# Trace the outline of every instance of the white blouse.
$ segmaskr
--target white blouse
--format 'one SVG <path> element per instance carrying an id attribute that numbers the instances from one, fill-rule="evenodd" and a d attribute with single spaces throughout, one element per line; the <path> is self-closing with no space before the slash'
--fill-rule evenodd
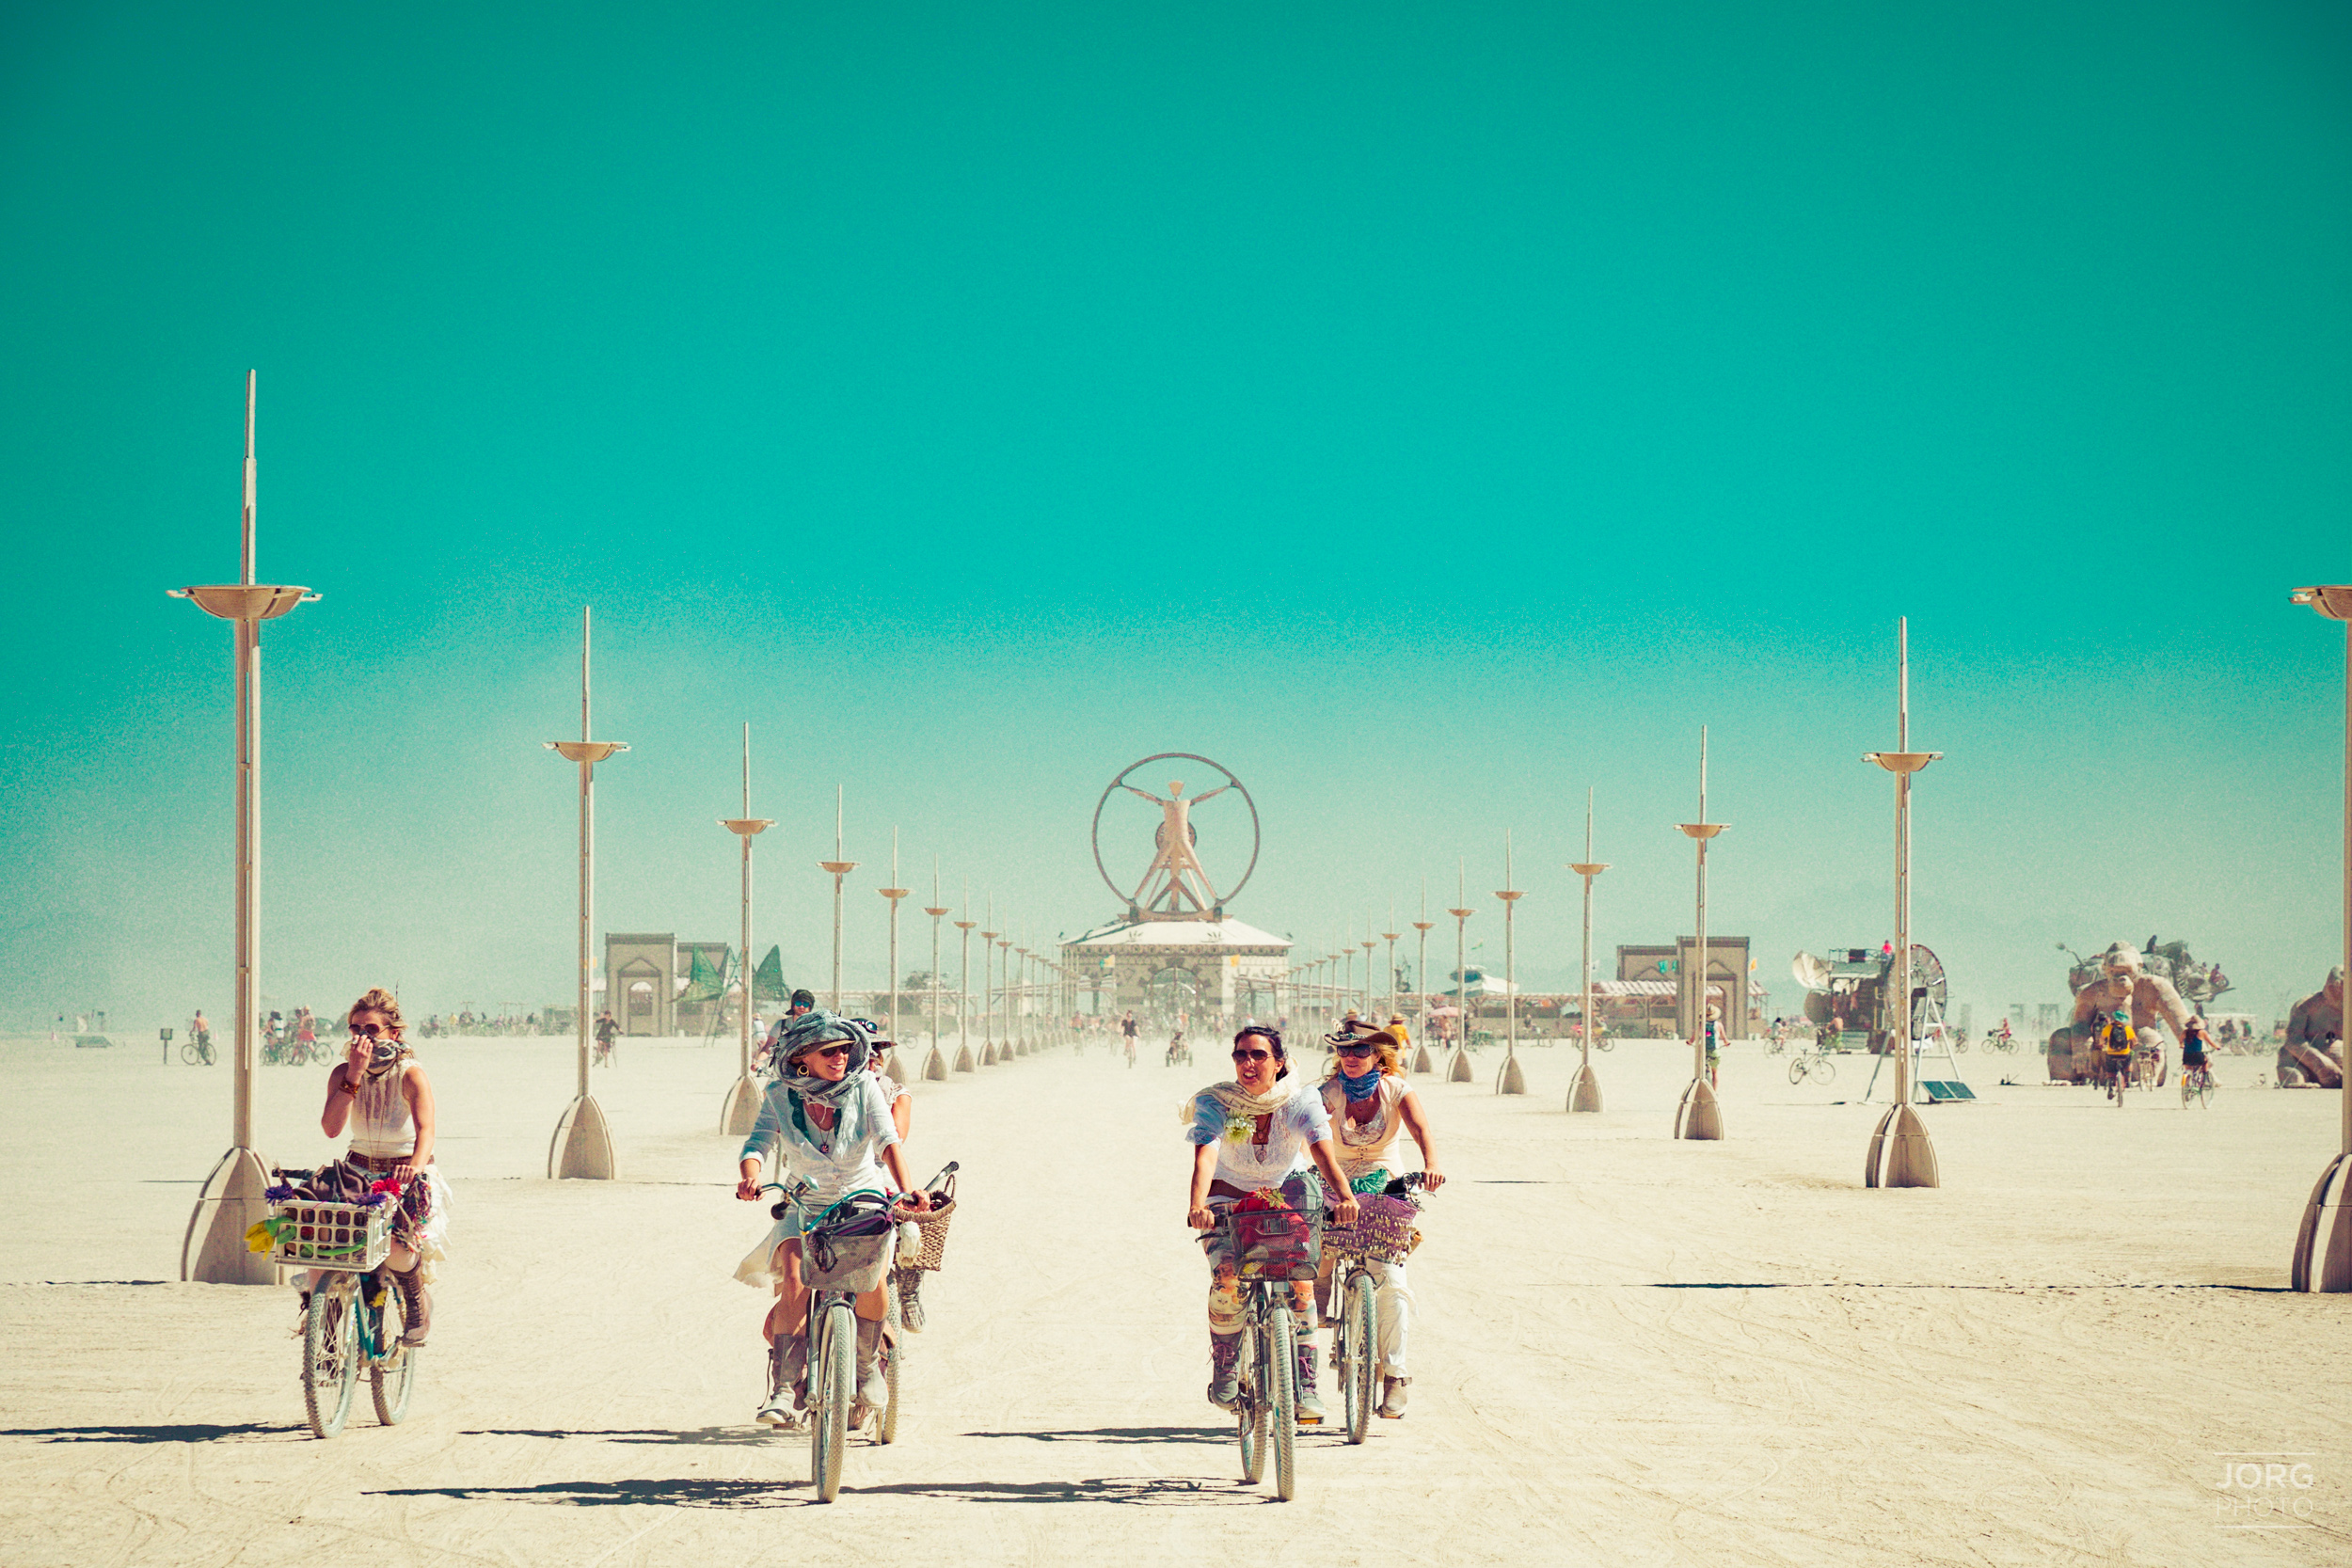
<path id="1" fill-rule="evenodd" d="M 740 1158 L 759 1158 L 776 1173 L 771 1179 L 789 1184 L 805 1176 L 817 1188 L 809 1202 L 812 1212 L 855 1191 L 885 1192 L 887 1183 L 879 1161 L 882 1150 L 899 1142 L 882 1088 L 871 1073 L 863 1073 L 854 1091 L 843 1100 L 832 1129 L 818 1128 L 812 1117 L 806 1132 L 793 1120 L 789 1091 L 781 1080 L 767 1086 L 753 1132 L 742 1147 Z"/>

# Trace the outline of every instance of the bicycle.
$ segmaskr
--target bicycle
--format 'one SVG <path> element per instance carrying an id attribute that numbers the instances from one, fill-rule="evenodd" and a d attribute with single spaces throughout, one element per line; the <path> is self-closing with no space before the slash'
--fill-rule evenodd
<path id="1" fill-rule="evenodd" d="M 1250 1210 L 1232 1208 L 1216 1218 L 1224 1250 L 1234 1265 L 1244 1318 L 1237 1353 L 1237 1434 L 1245 1482 L 1255 1484 L 1264 1476 L 1270 1448 L 1276 1497 L 1292 1501 L 1295 1492 L 1295 1443 L 1297 1419 L 1295 1379 L 1296 1332 L 1291 1306 L 1293 1279 L 1313 1277 L 1319 1248 L 1322 1211 L 1307 1213 L 1288 1208 Z"/>
<path id="2" fill-rule="evenodd" d="M 1331 1291 L 1340 1308 L 1331 1358 L 1343 1392 L 1345 1441 L 1354 1446 L 1365 1442 L 1375 1406 L 1380 1361 L 1378 1304 L 1375 1285 L 1365 1259 L 1369 1255 L 1386 1262 L 1401 1262 L 1411 1247 L 1411 1215 L 1422 1208 L 1424 1173 L 1417 1171 L 1391 1180 L 1380 1194 L 1359 1196 L 1359 1220 L 1355 1227 L 1327 1229 L 1326 1243 L 1345 1264 L 1344 1273 L 1335 1267 Z M 1379 1210 L 1372 1207 L 1376 1199 L 1388 1200 Z"/>
<path id="3" fill-rule="evenodd" d="M 1809 1075 L 1824 1085 L 1834 1082 L 1836 1074 L 1835 1065 L 1818 1046 L 1801 1049 L 1790 1059 L 1788 1069 L 1789 1082 L 1793 1085 L 1802 1085 Z"/>
<path id="4" fill-rule="evenodd" d="M 282 1266 L 310 1269 L 313 1276 L 302 1330 L 302 1380 L 307 1422 L 315 1438 L 331 1439 L 343 1429 L 352 1407 L 359 1370 L 368 1371 L 373 1406 L 380 1425 L 396 1425 L 405 1418 L 415 1388 L 418 1350 L 399 1344 L 406 1326 L 402 1294 L 387 1279 L 381 1266 L 390 1250 L 386 1227 L 389 1208 L 286 1197 L 270 1203 L 272 1259 Z M 274 1176 L 287 1189 L 314 1179 L 314 1170 L 276 1168 Z"/>
<path id="5" fill-rule="evenodd" d="M 2192 1100 L 2201 1107 L 2208 1105 L 2218 1086 L 2209 1065 L 2199 1064 L 2184 1070 L 2181 1079 L 2181 1093 L 2185 1108 Z"/>
<path id="6" fill-rule="evenodd" d="M 2111 1101 L 2120 1107 L 2123 1104 L 2125 1091 L 2129 1085 L 2132 1074 L 2132 1060 L 2129 1054 L 2106 1056 L 2103 1065 L 2107 1081 L 2106 1093 Z"/>
<path id="7" fill-rule="evenodd" d="M 209 1032 L 183 1044 L 181 1053 L 183 1063 L 191 1065 L 215 1066 L 216 1058 Z"/>
<path id="8" fill-rule="evenodd" d="M 780 1193 L 771 1216 L 781 1219 L 789 1212 L 803 1239 L 803 1278 L 811 1291 L 804 1330 L 807 1342 L 807 1401 L 811 1440 L 810 1473 L 818 1501 L 829 1503 L 837 1498 L 856 1388 L 856 1297 L 883 1281 L 893 1259 L 897 1224 L 889 1210 L 855 1212 L 834 1219 L 859 1194 L 809 1216 L 804 1200 L 815 1185 L 804 1177 L 788 1187 L 764 1182 L 759 1190 Z M 882 1443 L 896 1440 L 899 1380 L 897 1364 L 885 1333 L 882 1353 L 889 1394 L 876 1435 Z M 877 1230 L 868 1227 L 877 1217 L 885 1221 Z M 889 1316 L 897 1317 L 895 1299 Z"/>
<path id="9" fill-rule="evenodd" d="M 593 1048 L 592 1057 L 594 1065 L 600 1067 L 609 1067 L 613 1066 L 616 1054 L 615 1044 L 612 1038 L 608 1037 L 596 1039 Z"/>

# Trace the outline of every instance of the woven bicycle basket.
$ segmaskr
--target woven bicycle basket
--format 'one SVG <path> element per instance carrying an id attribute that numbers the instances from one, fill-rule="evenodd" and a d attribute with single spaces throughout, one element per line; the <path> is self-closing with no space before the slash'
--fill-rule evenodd
<path id="1" fill-rule="evenodd" d="M 275 1264 L 304 1269 L 359 1273 L 373 1269 L 384 1261 L 389 1252 L 388 1218 L 392 1206 L 292 1199 L 270 1204 L 270 1216 L 280 1227 L 270 1255 Z"/>
<path id="2" fill-rule="evenodd" d="M 956 1209 L 956 1201 L 951 1198 L 945 1205 L 919 1215 L 906 1215 L 901 1223 L 914 1225 L 919 1233 L 920 1245 L 911 1253 L 902 1251 L 896 1266 L 901 1269 L 934 1271 L 941 1269 L 949 1225 Z"/>
<path id="3" fill-rule="evenodd" d="M 1359 1219 L 1354 1227 L 1328 1226 L 1323 1243 L 1327 1249 L 1341 1254 L 1393 1263 L 1403 1263 L 1421 1240 L 1413 1223 L 1419 1207 L 1406 1198 L 1377 1194 L 1359 1196 Z"/>

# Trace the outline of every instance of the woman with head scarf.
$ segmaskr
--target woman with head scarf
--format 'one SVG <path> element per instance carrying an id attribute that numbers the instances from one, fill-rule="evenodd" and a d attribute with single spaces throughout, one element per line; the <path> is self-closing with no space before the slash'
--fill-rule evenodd
<path id="1" fill-rule="evenodd" d="M 379 987 L 360 997 L 348 1013 L 349 1042 L 344 1061 L 332 1068 L 321 1125 L 328 1138 L 341 1137 L 348 1125 L 352 1138 L 340 1172 L 332 1165 L 319 1172 L 313 1182 L 366 1188 L 388 1180 L 399 1196 L 391 1247 L 384 1264 L 403 1297 L 405 1329 L 399 1343 L 412 1347 L 423 1345 L 430 1330 L 432 1297 L 425 1288 L 444 1257 L 449 1211 L 448 1191 L 433 1163 L 437 1116 L 433 1086 L 406 1042 L 398 1001 Z"/>
<path id="2" fill-rule="evenodd" d="M 882 1086 L 866 1068 L 871 1039 L 855 1022 L 819 1010 L 789 1018 L 776 1043 L 779 1076 L 767 1086 L 754 1131 L 739 1152 L 738 1198 L 757 1201 L 764 1162 L 787 1186 L 805 1179 L 813 1188 L 801 1208 L 815 1216 L 855 1193 L 886 1194 L 894 1181 L 905 1206 L 919 1212 L 927 1202 L 911 1179 Z M 770 1349 L 770 1390 L 755 1419 L 771 1426 L 797 1427 L 805 1405 L 806 1326 L 810 1294 L 802 1275 L 802 1230 L 789 1209 L 735 1271 L 737 1279 L 759 1289 L 772 1287 L 776 1297 L 761 1326 Z M 857 1298 L 856 1402 L 879 1410 L 888 1399 L 878 1363 L 887 1298 L 880 1286 Z"/>
<path id="3" fill-rule="evenodd" d="M 1335 1160 L 1327 1114 L 1314 1085 L 1282 1085 L 1289 1069 L 1279 1031 L 1266 1024 L 1246 1023 L 1232 1041 L 1234 1078 L 1200 1091 L 1186 1108 L 1187 1140 L 1195 1147 L 1186 1218 L 1200 1238 L 1213 1270 L 1208 1303 L 1212 1360 L 1211 1402 L 1229 1411 L 1238 1397 L 1238 1356 L 1242 1312 L 1236 1260 L 1228 1255 L 1218 1215 L 1255 1194 L 1278 1192 L 1283 1204 L 1301 1212 L 1320 1211 L 1325 1202 L 1327 1181 L 1335 1196 L 1338 1223 L 1353 1225 L 1359 1209 Z M 1295 1375 L 1299 1423 L 1319 1425 L 1325 1414 L 1316 1392 L 1311 1324 L 1311 1280 L 1294 1283 L 1293 1308 L 1299 1321 Z"/>
<path id="4" fill-rule="evenodd" d="M 1398 1172 L 1395 1147 L 1399 1130 L 1408 1132 L 1420 1150 L 1426 1189 L 1434 1191 L 1443 1184 L 1422 1103 L 1406 1084 L 1400 1062 L 1400 1040 L 1388 1029 L 1362 1034 L 1343 1031 L 1327 1037 L 1335 1062 L 1319 1089 L 1334 1129 L 1336 1160 L 1353 1193 L 1380 1194 Z M 1383 1382 L 1379 1415 L 1399 1419 L 1405 1412 L 1408 1383 L 1406 1343 L 1413 1301 L 1404 1263 L 1367 1259 L 1364 1264 L 1373 1276 L 1378 1307 L 1378 1346 Z M 1319 1307 L 1327 1307 L 1336 1255 L 1326 1251 L 1315 1286 Z"/>

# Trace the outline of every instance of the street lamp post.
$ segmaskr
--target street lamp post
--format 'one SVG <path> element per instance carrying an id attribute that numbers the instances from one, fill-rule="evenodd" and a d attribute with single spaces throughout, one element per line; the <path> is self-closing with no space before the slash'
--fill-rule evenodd
<path id="1" fill-rule="evenodd" d="M 1457 919 L 1457 1045 L 1447 1074 L 1449 1082 L 1467 1083 L 1475 1081 L 1467 1055 L 1471 1031 L 1466 957 L 1466 922 L 1476 911 L 1467 905 L 1466 881 L 1466 863 L 1457 863 L 1457 906 L 1447 911 Z"/>
<path id="2" fill-rule="evenodd" d="M 1008 981 L 1009 1006 L 1011 1015 L 1008 1031 L 1014 1038 L 1014 1055 L 1030 1054 L 1031 1032 L 1026 1002 L 1029 980 L 1029 949 L 1014 945 L 1010 950 L 1019 959 L 1014 971 L 1019 979 Z"/>
<path id="3" fill-rule="evenodd" d="M 837 784 L 836 805 L 836 851 L 832 861 L 818 863 L 821 869 L 834 877 L 832 971 L 831 975 L 831 1011 L 837 1015 L 841 1012 L 842 1003 L 843 879 L 859 863 L 845 861 L 843 845 L 843 786 Z"/>
<path id="4" fill-rule="evenodd" d="M 940 959 L 941 920 L 951 911 L 940 903 L 939 870 L 935 855 L 934 877 L 934 904 L 923 911 L 933 919 L 933 939 L 930 977 L 929 1033 L 931 1048 L 923 1074 L 927 1081 L 945 1081 L 948 1075 L 948 1069 L 940 1044 L 941 1027 L 939 963 Z"/>
<path id="5" fill-rule="evenodd" d="M 900 979 L 898 956 L 898 930 L 899 901 L 910 894 L 910 889 L 895 885 L 898 879 L 898 829 L 894 826 L 892 840 L 892 886 L 878 890 L 889 902 L 888 958 L 889 964 L 889 1022 L 890 1037 L 895 1048 L 899 1038 L 898 999 Z"/>
<path id="6" fill-rule="evenodd" d="M 1505 942 L 1506 971 L 1506 1057 L 1499 1077 L 1497 1092 L 1508 1096 L 1527 1093 L 1523 1071 L 1516 1057 L 1516 1036 L 1518 998 L 1515 971 L 1515 913 L 1517 901 L 1525 895 L 1525 892 L 1515 888 L 1510 831 L 1506 829 L 1506 889 L 1496 892 L 1496 896 L 1504 902 L 1506 917 Z"/>
<path id="7" fill-rule="evenodd" d="M 1009 931 L 1000 934 L 996 940 L 998 990 L 1004 1011 L 1000 1031 L 1001 1043 L 995 1055 L 998 1066 L 1009 1062 L 1014 1056 L 1014 1018 L 1010 959 L 1012 944 L 1011 937 Z"/>
<path id="8" fill-rule="evenodd" d="M 994 961 L 992 956 L 999 931 L 985 928 L 981 929 L 983 967 L 983 1049 L 977 1063 L 982 1067 L 996 1065 L 997 1055 L 994 1040 L 995 1027 L 995 994 L 992 966 Z M 993 925 L 992 894 L 987 906 L 989 924 Z"/>
<path id="9" fill-rule="evenodd" d="M 612 1180 L 617 1175 L 607 1119 L 590 1092 L 590 990 L 594 845 L 593 769 L 596 764 L 628 748 L 625 743 L 590 740 L 590 676 L 591 612 L 583 607 L 581 667 L 581 739 L 543 744 L 579 767 L 580 786 L 577 1039 L 577 1095 L 564 1112 L 549 1148 L 549 1179 Z"/>
<path id="10" fill-rule="evenodd" d="M 739 1074 L 725 1099 L 721 1118 L 723 1133 L 732 1137 L 746 1136 L 753 1131 L 762 1093 L 751 1070 L 751 1024 L 756 985 L 752 950 L 753 839 L 772 823 L 772 819 L 750 818 L 749 721 L 743 724 L 742 759 L 742 816 L 736 819 L 722 819 L 720 824 L 740 839 L 740 922 L 742 990 L 739 1005 Z"/>
<path id="11" fill-rule="evenodd" d="M 1707 729 L 1702 725 L 1698 821 L 1677 826 L 1696 843 L 1697 879 L 1696 904 L 1696 990 L 1692 1005 L 1694 1075 L 1692 1085 L 1686 1089 L 1677 1109 L 1674 1136 L 1680 1139 L 1720 1140 L 1724 1135 L 1720 1104 L 1706 1071 L 1706 995 L 1708 984 L 1708 904 L 1707 852 L 1708 842 L 1728 827 L 1706 821 L 1707 765 Z M 1726 1018 L 1731 998 L 1726 991 Z"/>
<path id="12" fill-rule="evenodd" d="M 976 1070 L 975 1060 L 969 1049 L 968 1037 L 970 936 L 977 923 L 967 919 L 954 921 L 961 933 L 961 960 L 959 991 L 959 1053 L 954 1066 L 955 1071 L 971 1072 Z M 969 879 L 966 876 L 964 887 L 964 907 L 968 911 L 969 895 Z"/>
<path id="13" fill-rule="evenodd" d="M 1421 1002 L 1416 1022 L 1421 1034 L 1411 1069 L 1414 1075 L 1423 1075 L 1435 1070 L 1427 1045 L 1431 1003 L 1426 982 L 1426 955 L 1428 933 L 1435 924 L 1427 919 L 1426 879 L 1424 875 L 1422 888 L 1421 917 L 1412 923 L 1419 934 L 1417 978 Z"/>
<path id="14" fill-rule="evenodd" d="M 2292 1261 L 2290 1285 L 2296 1291 L 2318 1293 L 2352 1292 L 2352 1070 L 2346 1070 L 2340 1091 L 2341 1121 L 2339 1151 L 2324 1169 L 2302 1216 Z M 2347 990 L 2352 990 L 2352 584 L 2296 589 L 2292 602 L 2309 605 L 2319 613 L 2346 624 L 2345 737 L 2346 785 L 2344 828 L 2344 970 Z"/>
<path id="15" fill-rule="evenodd" d="M 1402 932 L 1386 931 L 1381 933 L 1388 945 L 1388 962 L 1389 994 L 1388 1012 L 1391 1017 L 1402 1018 L 1395 949 L 1395 943 Z M 1396 925 L 1392 906 L 1390 924 Z"/>
<path id="16" fill-rule="evenodd" d="M 1896 776 L 1896 891 L 1895 933 L 1889 976 L 1894 985 L 1899 1039 L 1896 1046 L 1894 1104 L 1881 1119 L 1868 1143 L 1866 1158 L 1866 1187 L 1939 1187 L 1939 1167 L 1928 1132 L 1912 1107 L 1911 1068 L 1915 1048 L 1915 1013 L 1912 992 L 1910 800 L 1913 776 L 1942 754 L 1908 750 L 1907 617 L 1899 619 L 1899 697 L 1898 751 L 1865 754 L 1864 758 Z"/>
<path id="17" fill-rule="evenodd" d="M 267 1215 L 268 1169 L 254 1148 L 252 1092 L 260 1006 L 258 985 L 260 626 L 320 596 L 304 587 L 256 582 L 257 470 L 254 441 L 257 373 L 248 371 L 241 517 L 240 577 L 234 584 L 191 586 L 170 591 L 213 616 L 234 624 L 232 667 L 235 690 L 234 819 L 235 1032 L 230 1046 L 232 1068 L 232 1143 L 204 1181 L 183 1237 L 181 1278 L 195 1282 L 274 1285 L 278 1274 L 268 1256 L 248 1251 L 245 1232 Z"/>
<path id="18" fill-rule="evenodd" d="M 1592 906 L 1594 879 L 1610 867 L 1593 859 L 1593 812 L 1592 790 L 1588 785 L 1586 861 L 1567 866 L 1583 879 L 1582 956 L 1583 1003 L 1580 1067 L 1571 1086 L 1565 1109 L 1570 1113 L 1599 1113 L 1602 1108 L 1602 1096 L 1591 1066 L 1591 1052 L 1596 1027 L 1595 991 L 1592 964 Z"/>

